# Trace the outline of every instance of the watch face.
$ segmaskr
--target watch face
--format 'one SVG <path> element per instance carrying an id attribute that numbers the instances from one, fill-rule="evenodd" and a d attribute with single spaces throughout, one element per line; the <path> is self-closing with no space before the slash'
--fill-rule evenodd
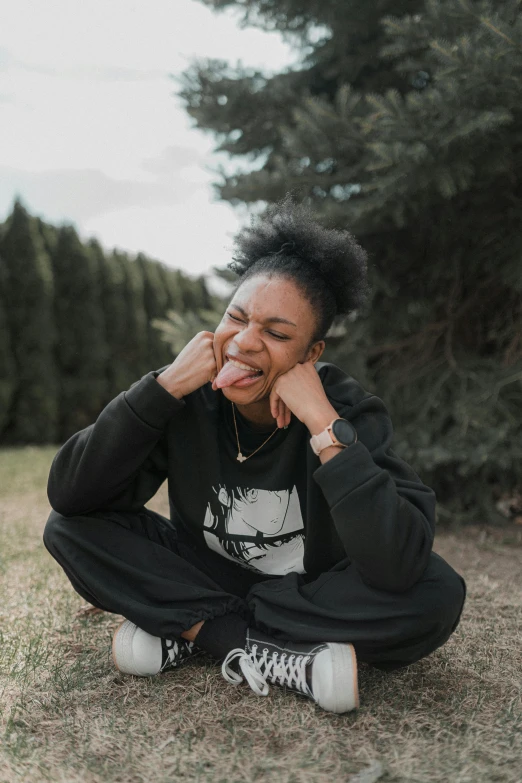
<path id="1" fill-rule="evenodd" d="M 355 431 L 352 425 L 345 419 L 340 418 L 335 420 L 332 426 L 332 430 L 335 437 L 344 445 L 350 445 L 355 442 L 356 438 Z"/>

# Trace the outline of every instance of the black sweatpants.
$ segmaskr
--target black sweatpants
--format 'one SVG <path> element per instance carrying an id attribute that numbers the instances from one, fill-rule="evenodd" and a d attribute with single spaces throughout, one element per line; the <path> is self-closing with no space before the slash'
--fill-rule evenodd
<path id="1" fill-rule="evenodd" d="M 391 670 L 413 663 L 443 645 L 458 625 L 466 597 L 466 582 L 443 558 L 433 552 L 425 573 L 414 586 L 401 593 L 372 588 L 362 580 L 354 564 L 347 558 L 316 578 L 294 572 L 281 576 L 269 576 L 249 571 L 211 550 L 194 544 L 190 538 L 160 514 L 145 508 L 136 513 L 98 511 L 67 518 L 52 510 L 44 532 L 44 542 L 48 550 L 63 568 L 76 591 L 91 604 L 104 610 L 122 615 L 150 634 L 165 638 L 178 636 L 198 622 L 232 612 L 240 614 L 253 627 L 264 631 L 281 641 L 352 642 L 358 659 L 384 670 Z"/>

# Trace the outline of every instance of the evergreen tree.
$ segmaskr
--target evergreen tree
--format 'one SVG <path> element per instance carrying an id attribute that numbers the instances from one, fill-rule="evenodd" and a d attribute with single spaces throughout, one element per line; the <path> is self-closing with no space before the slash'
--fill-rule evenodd
<path id="1" fill-rule="evenodd" d="M 0 437 L 8 421 L 8 417 L 17 384 L 17 370 L 14 358 L 10 331 L 8 321 L 7 303 L 8 293 L 7 285 L 8 279 L 6 265 L 4 259 L 0 257 Z"/>
<path id="2" fill-rule="evenodd" d="M 105 336 L 108 347 L 108 363 L 106 367 L 105 374 L 108 389 L 106 403 L 128 387 L 136 379 L 130 370 L 128 361 L 125 354 L 128 349 L 126 332 L 128 307 L 125 269 L 112 252 L 104 254 L 101 248 L 95 240 L 91 240 L 90 245 L 100 260 L 101 292 L 102 306 L 105 318 Z"/>
<path id="3" fill-rule="evenodd" d="M 153 320 L 152 325 L 161 334 L 161 340 L 169 345 L 173 354 L 170 361 L 177 356 L 188 342 L 200 331 L 210 331 L 214 332 L 222 319 L 225 302 L 214 296 L 208 308 L 182 313 L 171 310 L 167 311 L 166 318 Z"/>
<path id="4" fill-rule="evenodd" d="M 520 0 L 428 0 L 408 3 L 293 0 L 204 0 L 211 8 L 243 8 L 247 24 L 284 31 L 304 53 L 303 61 L 294 70 L 268 77 L 212 61 L 191 66 L 183 76 L 180 94 L 198 127 L 213 131 L 220 142 L 215 149 L 251 158 L 257 169 L 228 174 L 220 166 L 216 194 L 231 202 L 277 201 L 290 189 L 309 202 L 325 225 L 350 229 L 370 252 L 373 296 L 366 313 L 353 314 L 332 338 L 324 358 L 336 361 L 385 399 L 395 422 L 395 447 L 436 488 L 440 517 L 456 520 L 503 521 L 496 511 L 498 500 L 522 482 L 520 438 L 522 434 L 522 279 L 520 226 L 522 209 L 519 131 L 522 107 L 522 24 Z M 319 41 L 311 33 L 321 24 L 327 31 Z"/>
<path id="5" fill-rule="evenodd" d="M 123 360 L 129 378 L 139 377 L 151 369 L 147 355 L 147 321 L 144 298 L 144 282 L 140 265 L 126 253 L 121 251 L 113 251 L 113 257 L 115 262 L 120 265 L 123 273 L 124 313 L 124 328 L 121 359 Z"/>
<path id="6" fill-rule="evenodd" d="M 211 298 L 206 286 L 205 280 L 203 275 L 194 277 L 183 274 L 180 270 L 176 270 L 178 278 L 178 283 L 181 294 L 184 311 L 196 312 L 202 309 L 208 309 L 211 305 Z"/>
<path id="7" fill-rule="evenodd" d="M 162 263 L 158 271 L 163 281 L 167 297 L 167 309 L 182 313 L 185 307 L 181 287 L 181 272 Z"/>
<path id="8" fill-rule="evenodd" d="M 161 340 L 157 330 L 152 324 L 153 320 L 164 318 L 168 308 L 168 297 L 161 271 L 161 265 L 157 262 L 149 259 L 141 252 L 136 258 L 136 262 L 140 267 L 144 284 L 144 302 L 147 324 L 146 330 L 147 336 L 147 360 L 149 369 L 158 369 L 172 361 L 172 354 L 165 342 Z"/>
<path id="9" fill-rule="evenodd" d="M 117 350 L 115 346 L 115 334 L 117 334 L 113 309 L 118 303 L 118 290 L 111 297 L 111 291 L 113 283 L 117 289 L 117 280 L 113 281 L 111 259 L 107 257 L 101 245 L 97 239 L 91 238 L 86 242 L 86 247 L 96 271 L 99 307 L 102 318 L 102 334 L 99 353 L 100 357 L 100 380 L 103 391 L 100 411 L 123 389 L 114 382 L 114 366 L 117 361 Z"/>
<path id="10" fill-rule="evenodd" d="M 11 373 L 14 361 L 16 385 L 14 391 L 8 382 L 3 388 L 3 395 L 11 401 L 1 437 L 6 444 L 46 443 L 57 441 L 57 379 L 53 353 L 55 330 L 53 318 L 53 281 L 51 263 L 45 251 L 36 225 L 18 198 L 4 227 L 0 250 L 3 289 L 8 329 L 4 331 L 6 338 L 3 347 L 5 372 Z M 11 338 L 11 352 L 7 338 L 8 330 Z"/>
<path id="11" fill-rule="evenodd" d="M 260 170 L 227 174 L 223 164 L 216 167 L 222 181 L 215 183 L 216 195 L 233 203 L 259 200 L 276 201 L 291 184 L 311 183 L 329 182 L 333 173 L 345 186 L 345 179 L 336 163 L 341 151 L 343 165 L 357 163 L 359 151 L 351 138 L 343 138 L 334 124 L 323 144 L 341 144 L 333 161 L 323 154 L 318 160 L 309 159 L 308 152 L 293 155 L 288 135 L 317 98 L 321 100 L 321 116 L 325 111 L 333 121 L 332 105 L 339 97 L 339 87 L 348 84 L 354 90 L 380 92 L 393 87 L 402 94 L 414 89 L 411 80 L 392 67 L 392 56 L 380 52 L 387 40 L 380 18 L 388 14 L 415 14 L 425 6 L 423 0 L 380 0 L 378 7 L 367 0 L 201 0 L 218 11 L 233 7 L 243 13 L 243 24 L 267 30 L 279 30 L 302 57 L 293 68 L 268 76 L 257 70 L 238 66 L 235 70 L 224 60 L 198 59 L 174 80 L 179 84 L 178 95 L 198 128 L 213 131 L 218 139 L 216 151 L 264 162 Z M 350 118 L 364 117 L 366 112 L 356 99 L 344 107 Z M 314 117 L 306 116 L 306 123 L 312 123 L 308 131 L 318 137 L 318 129 L 314 129 Z"/>
<path id="12" fill-rule="evenodd" d="M 42 239 L 44 248 L 51 259 L 54 254 L 58 240 L 59 229 L 55 226 L 45 222 L 44 220 L 39 217 L 34 218 L 39 233 Z"/>
<path id="13" fill-rule="evenodd" d="M 195 325 L 214 323 L 216 298 L 208 292 L 203 276 L 194 278 L 140 253 L 136 258 L 119 251 L 105 252 L 96 238 L 83 243 L 72 225 L 56 227 L 29 215 L 17 201 L 12 216 L 0 228 L 0 438 L 8 444 L 54 442 L 65 439 L 91 423 L 111 400 L 149 370 L 163 366 L 174 360 L 172 340 L 156 327 L 169 314 L 175 320 L 166 322 L 169 335 L 178 318 L 182 317 L 184 334 Z"/>
<path id="14" fill-rule="evenodd" d="M 94 420 L 102 408 L 106 390 L 105 370 L 107 361 L 107 350 L 98 263 L 97 259 L 81 241 L 74 227 L 70 225 L 64 225 L 59 229 L 52 259 L 55 284 L 54 309 L 58 336 L 56 344 L 56 360 L 60 374 L 60 431 L 62 440 L 84 428 Z"/>

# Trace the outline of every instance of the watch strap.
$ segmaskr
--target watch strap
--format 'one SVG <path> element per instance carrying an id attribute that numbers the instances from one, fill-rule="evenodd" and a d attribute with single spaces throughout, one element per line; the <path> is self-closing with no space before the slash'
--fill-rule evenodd
<path id="1" fill-rule="evenodd" d="M 333 422 L 337 420 L 337 416 L 323 431 L 318 434 L 311 437 L 310 442 L 313 451 L 318 457 L 322 450 L 333 445 L 338 446 L 342 448 L 346 448 L 346 444 L 343 444 L 338 441 L 333 433 L 332 428 Z"/>
<path id="2" fill-rule="evenodd" d="M 330 446 L 335 445 L 330 433 L 330 430 L 326 429 L 316 435 L 313 435 L 310 440 L 313 452 L 317 455 L 325 448 Z"/>

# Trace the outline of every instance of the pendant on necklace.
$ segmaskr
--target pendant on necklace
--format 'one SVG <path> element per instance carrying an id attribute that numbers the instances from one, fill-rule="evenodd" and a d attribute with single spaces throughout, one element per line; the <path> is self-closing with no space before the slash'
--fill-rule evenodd
<path id="1" fill-rule="evenodd" d="M 244 461 L 248 458 L 244 456 L 239 452 L 237 457 L 237 461 L 243 462 Z"/>

